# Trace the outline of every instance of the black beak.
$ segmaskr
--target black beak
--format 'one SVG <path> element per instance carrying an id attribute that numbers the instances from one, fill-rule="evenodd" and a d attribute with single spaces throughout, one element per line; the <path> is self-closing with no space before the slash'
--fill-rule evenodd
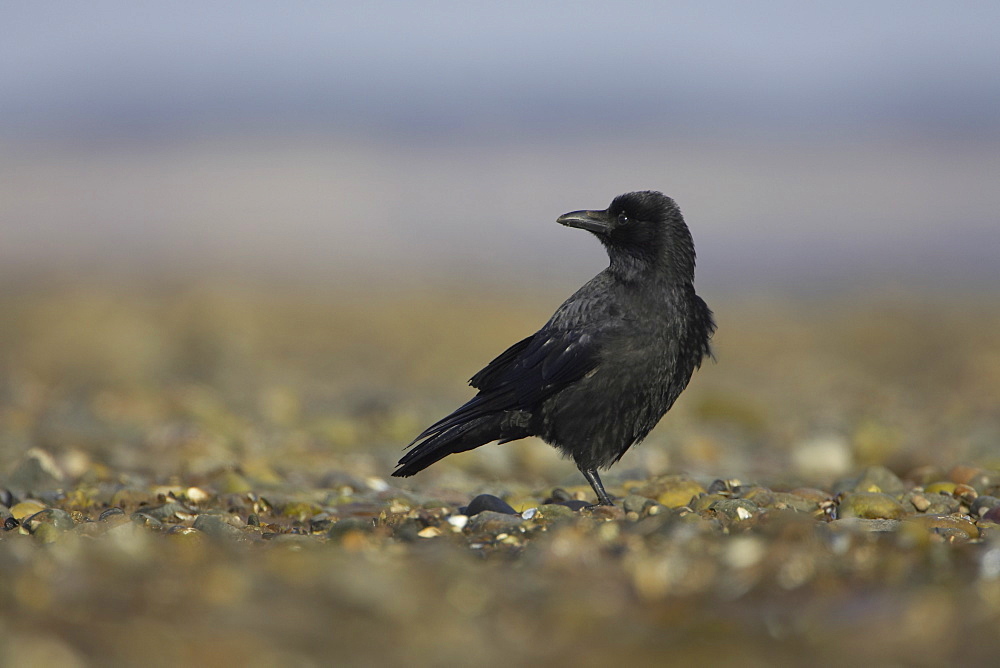
<path id="1" fill-rule="evenodd" d="M 558 218 L 557 222 L 565 226 L 587 230 L 597 234 L 609 234 L 611 227 L 607 210 L 597 211 L 588 211 L 584 210 L 567 213 Z"/>

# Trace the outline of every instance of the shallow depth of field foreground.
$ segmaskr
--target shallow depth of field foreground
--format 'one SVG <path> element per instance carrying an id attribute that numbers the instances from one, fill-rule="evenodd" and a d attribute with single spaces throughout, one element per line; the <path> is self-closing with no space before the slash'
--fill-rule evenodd
<path id="1" fill-rule="evenodd" d="M 524 288 L 503 293 L 473 288 L 386 290 L 279 289 L 191 282 L 156 286 L 7 284 L 0 302 L 0 666 L 626 665 L 987 665 L 1000 657 L 1000 312 L 995 294 L 924 298 L 890 289 L 817 298 L 705 297 L 717 314 L 716 362 L 706 364 L 659 427 L 604 477 L 615 508 L 580 509 L 593 494 L 575 468 L 540 441 L 528 440 L 448 457 L 412 479 L 388 477 L 406 442 L 472 394 L 462 382 L 511 343 L 534 331 L 565 295 Z"/>

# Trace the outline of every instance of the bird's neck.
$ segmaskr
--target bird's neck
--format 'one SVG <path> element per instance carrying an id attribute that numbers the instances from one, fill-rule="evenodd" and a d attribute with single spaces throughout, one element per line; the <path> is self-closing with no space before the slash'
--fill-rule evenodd
<path id="1" fill-rule="evenodd" d="M 608 272 L 617 280 L 624 283 L 636 283 L 687 284 L 693 281 L 694 268 L 689 264 L 674 262 L 670 261 L 677 259 L 664 255 L 649 255 L 641 253 L 619 252 L 609 252 L 610 262 Z"/>

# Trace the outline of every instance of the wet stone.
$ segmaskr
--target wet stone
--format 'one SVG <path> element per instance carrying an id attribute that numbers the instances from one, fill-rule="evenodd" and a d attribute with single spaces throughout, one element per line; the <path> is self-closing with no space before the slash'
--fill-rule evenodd
<path id="1" fill-rule="evenodd" d="M 926 512 L 929 507 L 932 504 L 925 494 L 921 493 L 913 493 L 910 498 L 910 502 L 918 512 Z"/>
<path id="2" fill-rule="evenodd" d="M 933 514 L 946 514 L 958 511 L 961 504 L 959 500 L 949 495 L 936 493 L 922 492 L 924 493 L 913 493 L 909 498 L 910 502 L 916 510 L 922 513 Z"/>
<path id="3" fill-rule="evenodd" d="M 573 518 L 577 512 L 563 503 L 556 503 L 554 504 L 545 504 L 538 506 L 537 511 L 532 519 L 551 520 L 565 518 Z"/>
<path id="4" fill-rule="evenodd" d="M 653 481 L 654 494 L 647 494 L 662 505 L 672 508 L 687 506 L 693 498 L 706 492 L 704 487 L 695 481 L 687 478 L 675 477 L 670 477 Z"/>
<path id="5" fill-rule="evenodd" d="M 981 519 L 988 522 L 991 522 L 1000 524 L 1000 506 L 994 506 L 981 515 Z"/>
<path id="6" fill-rule="evenodd" d="M 625 497 L 621 504 L 626 513 L 633 512 L 641 514 L 649 507 L 655 504 L 653 500 L 640 495 L 633 494 Z"/>
<path id="7" fill-rule="evenodd" d="M 557 487 L 553 489 L 551 495 L 543 501 L 543 504 L 552 504 L 575 500 L 575 497 L 565 489 Z"/>
<path id="8" fill-rule="evenodd" d="M 101 521 L 105 521 L 114 516 L 123 515 L 125 514 L 123 509 L 117 507 L 113 507 L 105 510 L 100 514 L 99 519 Z"/>
<path id="9" fill-rule="evenodd" d="M 30 532 L 34 533 L 37 527 L 43 524 L 48 524 L 60 531 L 67 531 L 73 529 L 75 524 L 69 512 L 60 509 L 52 508 L 47 508 L 23 520 L 22 525 L 29 529 Z"/>
<path id="10" fill-rule="evenodd" d="M 347 517 L 336 522 L 327 530 L 327 536 L 332 539 L 338 539 L 348 533 L 353 531 L 370 532 L 374 530 L 374 525 L 371 519 L 366 519 L 359 517 Z"/>
<path id="11" fill-rule="evenodd" d="M 818 509 L 818 501 L 787 492 L 777 492 L 758 487 L 754 487 L 742 494 L 741 498 L 752 501 L 760 507 L 768 509 L 781 510 L 791 510 L 809 513 Z"/>
<path id="12" fill-rule="evenodd" d="M 853 492 L 861 493 L 880 492 L 892 495 L 901 494 L 905 491 L 905 486 L 901 479 L 884 466 L 872 466 L 865 469 L 855 476 L 842 479 L 836 482 L 833 487 L 834 493 Z"/>
<path id="13" fill-rule="evenodd" d="M 220 538 L 235 539 L 245 538 L 246 534 L 238 528 L 226 520 L 226 518 L 220 515 L 208 514 L 198 515 L 194 522 L 193 527 L 209 536 Z"/>
<path id="14" fill-rule="evenodd" d="M 600 520 L 617 520 L 622 519 L 625 515 L 625 511 L 619 506 L 596 505 L 598 506 L 589 506 L 589 513 L 592 518 Z"/>
<path id="15" fill-rule="evenodd" d="M 188 509 L 185 505 L 178 502 L 169 502 L 156 506 L 148 507 L 144 508 L 142 512 L 147 515 L 162 521 L 169 521 L 179 519 L 177 514 L 186 515 L 194 514 L 192 510 Z"/>
<path id="16" fill-rule="evenodd" d="M 970 508 L 971 513 L 976 517 L 981 517 L 989 510 L 1000 506 L 1000 498 L 988 495 L 980 495 L 971 503 Z"/>
<path id="17" fill-rule="evenodd" d="M 837 529 L 873 533 L 891 533 L 899 531 L 903 523 L 901 520 L 889 519 L 871 519 L 855 518 L 838 519 L 830 523 L 830 527 Z"/>
<path id="18" fill-rule="evenodd" d="M 135 512 L 129 517 L 133 522 L 144 527 L 155 530 L 160 530 L 163 526 L 163 522 L 156 518 L 141 512 Z"/>
<path id="19" fill-rule="evenodd" d="M 44 510 L 45 506 L 38 502 L 31 500 L 23 501 L 10 508 L 10 515 L 19 521 Z"/>
<path id="20" fill-rule="evenodd" d="M 930 532 L 945 536 L 962 540 L 969 540 L 978 538 L 980 534 L 978 527 L 971 521 L 965 518 L 949 515 L 917 515 L 907 519 L 907 523 L 919 526 Z"/>
<path id="21" fill-rule="evenodd" d="M 559 505 L 568 508 L 572 511 L 576 512 L 590 507 L 592 504 L 586 501 L 571 499 L 572 500 L 562 501 L 551 505 Z"/>
<path id="22" fill-rule="evenodd" d="M 716 501 L 709 506 L 709 510 L 715 513 L 716 517 L 724 521 L 724 525 L 731 526 L 751 519 L 760 514 L 760 509 L 758 505 L 752 501 L 747 499 L 738 498 L 736 499 L 723 499 Z"/>
<path id="23" fill-rule="evenodd" d="M 945 494 L 949 495 L 953 494 L 957 486 L 956 483 L 948 481 L 939 481 L 930 484 L 925 487 L 925 492 L 933 494 Z"/>
<path id="24" fill-rule="evenodd" d="M 470 518 L 466 528 L 466 532 L 496 534 L 518 530 L 521 528 L 523 521 L 519 515 L 514 515 L 488 510 L 483 510 Z"/>
<path id="25" fill-rule="evenodd" d="M 472 499 L 467 507 L 460 509 L 460 512 L 471 517 L 487 511 L 512 515 L 518 515 L 518 513 L 512 506 L 502 499 L 496 496 L 488 494 L 481 494 Z"/>
<path id="26" fill-rule="evenodd" d="M 696 513 L 702 514 L 709 511 L 714 504 L 720 501 L 727 500 L 728 497 L 718 494 L 702 494 L 690 500 L 687 506 Z"/>
<path id="27" fill-rule="evenodd" d="M 144 505 L 150 505 L 156 501 L 156 496 L 149 491 L 129 488 L 124 488 L 115 492 L 110 499 L 110 505 L 120 507 L 124 509 L 134 509 Z"/>
<path id="28" fill-rule="evenodd" d="M 848 495 L 842 500 L 838 509 L 838 515 L 842 518 L 877 519 L 901 519 L 907 515 L 903 505 L 887 494 L 874 492 L 859 492 Z"/>

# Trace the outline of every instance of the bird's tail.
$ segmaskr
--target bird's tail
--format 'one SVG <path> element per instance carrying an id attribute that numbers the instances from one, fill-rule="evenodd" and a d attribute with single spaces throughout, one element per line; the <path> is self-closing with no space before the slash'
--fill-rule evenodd
<path id="1" fill-rule="evenodd" d="M 409 445 L 410 449 L 399 461 L 393 476 L 402 477 L 411 476 L 449 455 L 470 450 L 492 441 L 505 438 L 497 415 L 486 415 L 441 429 L 430 428 Z"/>

